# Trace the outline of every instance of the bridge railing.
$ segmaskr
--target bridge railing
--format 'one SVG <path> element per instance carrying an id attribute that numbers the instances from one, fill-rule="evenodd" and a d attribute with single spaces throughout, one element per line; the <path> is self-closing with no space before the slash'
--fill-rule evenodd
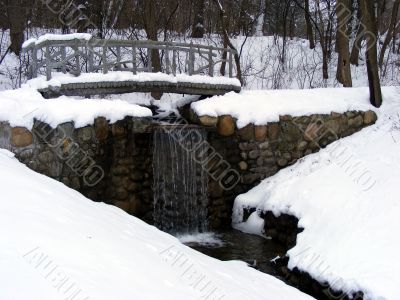
<path id="1" fill-rule="evenodd" d="M 139 72 L 155 72 L 152 62 L 152 55 L 158 54 L 160 58 L 161 72 L 174 75 L 181 73 L 192 75 L 199 74 L 213 76 L 220 71 L 216 69 L 221 63 L 225 63 L 228 69 L 225 76 L 234 77 L 235 68 L 233 58 L 235 53 L 233 49 L 221 48 L 190 43 L 164 42 L 145 40 L 104 40 L 93 38 L 89 40 L 83 39 L 61 40 L 48 40 L 38 43 L 34 41 L 24 47 L 24 51 L 29 54 L 29 65 L 28 70 L 29 78 L 35 78 L 41 74 L 46 75 L 47 80 L 51 80 L 53 72 L 69 73 L 78 76 L 82 73 L 90 73 L 101 72 L 105 74 L 111 71 L 129 71 L 135 74 Z"/>

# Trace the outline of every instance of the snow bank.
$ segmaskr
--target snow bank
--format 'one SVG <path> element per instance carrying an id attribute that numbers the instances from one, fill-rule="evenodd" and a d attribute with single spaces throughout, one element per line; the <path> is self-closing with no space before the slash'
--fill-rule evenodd
<path id="1" fill-rule="evenodd" d="M 369 92 L 368 88 L 356 88 L 352 89 L 338 88 L 333 88 L 329 89 L 297 90 L 263 90 L 243 91 L 238 94 L 233 92 L 220 96 L 216 96 L 198 102 L 192 103 L 191 108 L 200 116 L 208 115 L 214 117 L 225 115 L 231 115 L 237 119 L 237 125 L 240 129 L 250 123 L 257 125 L 264 125 L 270 122 L 278 122 L 280 115 L 305 116 L 313 114 L 329 114 L 333 112 L 341 113 L 352 110 L 360 110 L 365 111 L 373 108 L 369 102 Z"/>
<path id="2" fill-rule="evenodd" d="M 59 87 L 63 84 L 98 82 L 118 82 L 123 81 L 146 82 L 165 82 L 177 84 L 182 83 L 191 83 L 212 84 L 216 85 L 219 84 L 224 85 L 241 86 L 239 81 L 235 78 L 221 77 L 223 76 L 213 77 L 198 75 L 194 75 L 190 76 L 185 74 L 178 74 L 175 76 L 159 72 L 157 73 L 146 73 L 146 72 L 134 74 L 132 72 L 122 71 L 114 71 L 106 74 L 98 73 L 83 73 L 79 76 L 74 76 L 70 74 L 57 73 L 53 73 L 51 80 L 47 81 L 46 77 L 42 76 L 28 81 L 27 86 L 37 89 L 42 89 L 50 87 Z"/>
<path id="3" fill-rule="evenodd" d="M 150 109 L 133 104 L 120 100 L 88 99 L 76 99 L 64 96 L 54 99 L 44 99 L 36 90 L 26 87 L 19 89 L 0 92 L 0 121 L 5 121 L 9 122 L 11 126 L 22 126 L 31 129 L 35 119 L 45 122 L 55 128 L 58 125 L 67 122 L 74 121 L 76 129 L 77 128 L 92 124 L 95 118 L 101 116 L 107 118 L 112 123 L 122 119 L 127 116 L 138 117 L 149 117 L 153 115 Z"/>
<path id="4" fill-rule="evenodd" d="M 20 299 L 41 300 L 68 299 L 80 300 L 89 299 L 103 300 L 116 299 L 122 300 L 135 299 L 221 299 L 269 299 L 273 300 L 312 299 L 308 296 L 272 277 L 247 267 L 245 263 L 236 261 L 222 262 L 206 256 L 183 245 L 175 238 L 125 213 L 118 208 L 90 201 L 78 193 L 51 179 L 33 172 L 13 158 L 11 153 L 0 149 L 0 234 L 2 238 L 0 242 L 0 294 L 2 299 Z"/>
<path id="5" fill-rule="evenodd" d="M 260 211 L 271 210 L 276 216 L 283 213 L 294 215 L 300 219 L 299 225 L 306 229 L 297 237 L 297 245 L 288 252 L 290 269 L 296 267 L 309 273 L 320 282 L 328 281 L 332 286 L 340 290 L 350 292 L 365 291 L 365 299 L 400 299 L 400 261 L 399 257 L 400 249 L 400 202 L 399 198 L 400 164 L 400 91 L 393 88 L 384 88 L 385 99 L 383 107 L 378 111 L 379 117 L 377 124 L 347 138 L 332 144 L 320 152 L 302 159 L 295 165 L 265 180 L 251 191 L 236 198 L 233 217 L 235 223 L 240 227 L 247 226 L 241 220 L 243 207 L 255 207 Z M 354 89 L 349 95 L 362 94 L 354 99 L 363 98 L 364 90 Z"/>

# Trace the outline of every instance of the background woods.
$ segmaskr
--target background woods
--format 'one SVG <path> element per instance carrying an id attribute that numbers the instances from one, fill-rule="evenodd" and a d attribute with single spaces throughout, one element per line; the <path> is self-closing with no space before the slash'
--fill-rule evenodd
<path id="1" fill-rule="evenodd" d="M 68 1 L 51 0 L 1 0 L 0 25 L 2 30 L 1 63 L 10 52 L 19 55 L 23 41 L 42 32 L 43 30 L 62 33 L 79 32 L 90 32 L 101 38 L 111 38 L 165 40 L 185 40 L 190 38 L 203 39 L 198 42 L 237 48 L 238 54 L 234 60 L 240 64 L 242 82 L 247 85 L 255 84 L 261 88 L 288 88 L 287 82 L 296 87 L 303 88 L 323 87 L 341 84 L 346 87 L 353 86 L 357 78 L 357 66 L 361 65 L 368 69 L 368 78 L 375 95 L 373 101 L 378 107 L 381 100 L 379 94 L 379 81 L 397 82 L 398 56 L 400 50 L 399 29 L 399 10 L 400 0 L 278 0 L 191 0 L 187 1 L 171 0 L 75 0 Z M 252 37 L 270 37 L 268 45 L 261 43 L 258 60 L 252 57 L 251 47 L 246 45 Z M 153 52 L 152 63 L 156 70 L 160 65 L 160 55 Z M 303 49 L 296 51 L 304 45 L 295 41 L 307 41 L 309 52 L 305 54 Z M 295 68 L 299 68 L 296 73 L 302 73 L 302 78 L 289 73 Z M 9 32 L 9 41 L 4 38 L 4 32 Z M 303 56 L 302 60 L 297 64 L 298 56 Z M 221 67 L 221 73 L 226 71 Z"/>

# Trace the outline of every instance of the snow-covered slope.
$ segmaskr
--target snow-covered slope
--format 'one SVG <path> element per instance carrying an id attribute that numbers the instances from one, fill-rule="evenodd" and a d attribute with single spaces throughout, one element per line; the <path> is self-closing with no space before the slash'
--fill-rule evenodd
<path id="1" fill-rule="evenodd" d="M 395 300 L 400 299 L 400 276 L 398 271 L 400 267 L 400 217 L 400 91 L 395 88 L 385 88 L 384 106 L 378 111 L 379 117 L 377 124 L 347 138 L 330 145 L 319 153 L 306 157 L 290 168 L 283 170 L 273 177 L 266 179 L 258 186 L 247 193 L 237 197 L 234 210 L 234 222 L 241 222 L 242 207 L 256 207 L 260 210 L 271 210 L 277 215 L 285 213 L 297 216 L 300 220 L 299 225 L 305 228 L 298 236 L 296 246 L 288 252 L 290 257 L 289 268 L 297 267 L 308 272 L 316 279 L 322 282 L 326 280 L 337 289 L 344 291 L 364 291 L 367 299 L 386 299 Z M 243 230 L 253 222 L 236 224 Z"/>
<path id="2" fill-rule="evenodd" d="M 93 202 L 58 182 L 33 172 L 13 158 L 11 152 L 0 150 L 0 300 L 46 300 L 67 299 L 82 300 L 86 299 L 105 300 L 116 299 L 120 300 L 143 299 L 258 299 L 313 299 L 306 295 L 272 277 L 247 267 L 243 262 L 223 262 L 210 258 L 179 243 L 177 239 L 150 226 L 115 207 Z"/>

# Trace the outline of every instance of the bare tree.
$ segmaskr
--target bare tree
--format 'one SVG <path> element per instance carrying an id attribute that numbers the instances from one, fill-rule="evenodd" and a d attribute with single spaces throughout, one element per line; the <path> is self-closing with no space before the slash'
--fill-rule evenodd
<path id="1" fill-rule="evenodd" d="M 307 37 L 309 41 L 310 49 L 314 49 L 315 47 L 315 42 L 314 37 L 313 28 L 311 20 L 310 9 L 310 5 L 309 0 L 304 0 L 304 7 L 306 26 L 306 31 Z"/>
<path id="2" fill-rule="evenodd" d="M 350 4 L 348 0 L 338 0 L 336 5 L 337 23 L 337 43 L 336 48 L 338 52 L 337 79 L 345 87 L 352 87 L 352 81 L 350 64 L 350 60 L 348 26 L 348 22 L 351 18 Z"/>
<path id="3" fill-rule="evenodd" d="M 158 23 L 156 9 L 156 0 L 140 0 L 140 2 L 142 17 L 143 22 L 147 37 L 149 40 L 158 41 Z M 160 53 L 155 48 L 149 52 L 149 61 L 153 68 L 153 72 L 161 72 L 161 62 Z M 161 99 L 162 93 L 156 92 L 152 93 L 152 97 L 157 100 Z"/>
<path id="4" fill-rule="evenodd" d="M 392 40 L 395 38 L 397 30 L 398 30 L 397 25 L 399 9 L 400 4 L 400 0 L 395 0 L 395 1 L 393 5 L 391 19 L 388 30 L 387 31 L 386 37 L 382 46 L 379 57 L 379 67 L 382 68 L 384 61 L 384 59 L 387 48 Z"/>
<path id="5" fill-rule="evenodd" d="M 234 58 L 237 70 L 237 77 L 243 86 L 243 81 L 240 63 L 240 58 L 237 50 L 230 40 L 229 35 L 227 30 L 226 19 L 226 14 L 220 1 L 221 0 L 214 0 L 215 3 L 219 11 L 220 15 L 221 24 L 224 43 L 225 44 L 230 48 L 235 51 Z"/>
<path id="6" fill-rule="evenodd" d="M 192 38 L 203 38 L 203 37 L 205 33 L 204 22 L 205 4 L 205 0 L 195 0 L 195 12 L 194 19 L 192 27 Z"/>
<path id="7" fill-rule="evenodd" d="M 377 54 L 377 26 L 374 8 L 373 2 L 372 4 L 370 0 L 361 0 L 361 6 L 362 18 L 365 28 L 365 36 L 367 43 L 366 59 L 367 67 L 368 78 L 370 91 L 370 103 L 376 107 L 380 107 L 382 104 L 382 96 L 379 73 Z"/>

